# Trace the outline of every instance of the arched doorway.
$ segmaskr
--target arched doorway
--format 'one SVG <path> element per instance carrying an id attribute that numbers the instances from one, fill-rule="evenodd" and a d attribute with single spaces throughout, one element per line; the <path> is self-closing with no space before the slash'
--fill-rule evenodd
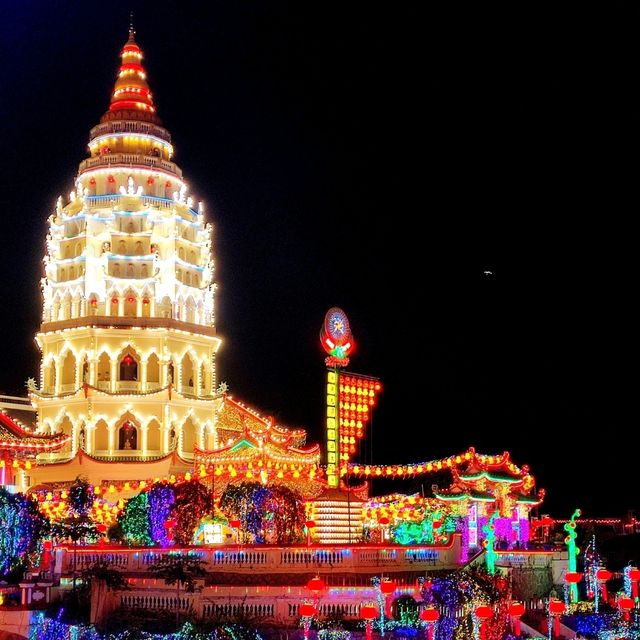
<path id="1" fill-rule="evenodd" d="M 125 421 L 118 431 L 118 449 L 122 451 L 134 450 L 138 449 L 138 430 L 131 422 Z"/>
<path id="2" fill-rule="evenodd" d="M 181 376 L 182 392 L 190 394 L 194 394 L 194 367 L 190 356 L 187 352 L 183 357 L 181 365 Z"/>
<path id="3" fill-rule="evenodd" d="M 119 381 L 137 381 L 138 377 L 138 361 L 132 354 L 128 352 L 121 359 L 119 365 Z"/>
<path id="4" fill-rule="evenodd" d="M 159 359 L 155 353 L 152 353 L 149 357 L 147 363 L 147 388 L 151 390 L 159 387 L 160 381 L 160 372 Z"/>
<path id="5" fill-rule="evenodd" d="M 61 374 L 61 379 L 62 391 L 70 391 L 75 388 L 76 380 L 76 359 L 73 353 L 69 351 L 64 359 Z"/>

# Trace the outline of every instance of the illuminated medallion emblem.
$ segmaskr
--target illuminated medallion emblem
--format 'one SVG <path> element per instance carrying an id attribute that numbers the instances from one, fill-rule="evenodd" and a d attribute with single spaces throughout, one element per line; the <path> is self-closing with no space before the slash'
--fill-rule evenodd
<path id="1" fill-rule="evenodd" d="M 348 357 L 352 352 L 354 348 L 354 342 L 348 319 L 344 311 L 340 308 L 334 307 L 327 312 L 320 334 L 322 346 L 329 356 L 325 361 L 327 366 L 336 367 L 342 367 L 347 366 L 349 359 Z"/>

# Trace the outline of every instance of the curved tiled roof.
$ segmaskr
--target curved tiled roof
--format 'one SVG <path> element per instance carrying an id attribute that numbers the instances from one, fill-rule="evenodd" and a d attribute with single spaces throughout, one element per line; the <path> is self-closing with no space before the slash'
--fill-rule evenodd
<path id="1" fill-rule="evenodd" d="M 0 410 L 0 451 L 23 452 L 21 453 L 29 452 L 38 453 L 44 451 L 52 451 L 60 449 L 70 440 L 70 436 L 60 433 L 46 435 L 28 431 L 15 421 L 7 414 Z"/>

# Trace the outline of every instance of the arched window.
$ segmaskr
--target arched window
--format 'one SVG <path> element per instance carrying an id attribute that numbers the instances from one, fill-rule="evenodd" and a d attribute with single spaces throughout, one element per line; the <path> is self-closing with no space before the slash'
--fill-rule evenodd
<path id="1" fill-rule="evenodd" d="M 137 430 L 135 426 L 128 421 L 120 427 L 118 445 L 119 450 L 135 450 L 138 448 L 137 443 Z"/>
<path id="2" fill-rule="evenodd" d="M 120 381 L 136 381 L 138 374 L 138 363 L 134 357 L 128 353 L 120 361 L 120 373 L 119 377 Z"/>
<path id="3" fill-rule="evenodd" d="M 126 244 L 124 240 L 120 240 L 118 244 L 118 253 L 121 255 L 126 255 Z"/>
<path id="4" fill-rule="evenodd" d="M 127 278 L 133 278 L 134 276 L 134 265 L 131 263 L 130 262 L 127 266 Z"/>
<path id="5" fill-rule="evenodd" d="M 179 247 L 178 255 L 181 260 L 184 260 L 185 258 L 185 251 L 183 247 Z"/>
<path id="6" fill-rule="evenodd" d="M 135 253 L 137 255 L 142 255 L 143 253 L 143 249 L 141 240 L 136 242 Z"/>

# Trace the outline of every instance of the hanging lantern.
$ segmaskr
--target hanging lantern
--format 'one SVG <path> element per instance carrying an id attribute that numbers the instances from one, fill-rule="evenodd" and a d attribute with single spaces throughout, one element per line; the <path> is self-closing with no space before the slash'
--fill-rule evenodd
<path id="1" fill-rule="evenodd" d="M 583 574 L 582 574 L 578 572 L 567 572 L 565 575 L 565 581 L 569 584 L 576 584 L 582 580 Z"/>
<path id="2" fill-rule="evenodd" d="M 517 601 L 513 601 L 509 607 L 509 613 L 513 620 L 513 627 L 514 635 L 518 636 L 521 634 L 521 630 L 520 617 L 524 614 L 525 610 L 524 603 Z"/>
<path id="3" fill-rule="evenodd" d="M 628 621 L 630 617 L 630 612 L 634 607 L 635 603 L 633 599 L 625 596 L 618 598 L 618 606 L 620 610 L 623 614 L 626 621 Z"/>
<path id="4" fill-rule="evenodd" d="M 380 584 L 380 591 L 386 596 L 392 594 L 396 589 L 396 583 L 388 579 L 383 579 Z"/>
<path id="5" fill-rule="evenodd" d="M 637 567 L 633 567 L 628 570 L 628 575 L 632 585 L 632 596 L 635 601 L 638 597 L 638 581 L 640 581 L 640 569 L 636 568 Z"/>
<path id="6" fill-rule="evenodd" d="M 364 602 L 360 607 L 360 618 L 364 620 L 369 622 L 378 617 L 378 609 L 372 604 L 368 603 L 364 604 Z"/>
<path id="7" fill-rule="evenodd" d="M 314 616 L 316 612 L 316 608 L 314 604 L 310 602 L 303 602 L 300 606 L 299 612 L 302 617 L 309 617 L 309 618 Z"/>
<path id="8" fill-rule="evenodd" d="M 307 520 L 305 523 L 307 529 L 312 529 L 316 527 L 316 525 L 315 521 L 311 520 Z"/>
<path id="9" fill-rule="evenodd" d="M 607 588 L 606 582 L 611 579 L 613 575 L 611 571 L 610 571 L 605 568 L 601 568 L 596 571 L 596 578 L 600 585 L 602 598 L 606 602 L 608 601 L 608 597 Z"/>
<path id="10" fill-rule="evenodd" d="M 421 610 L 419 614 L 419 619 L 427 624 L 427 640 L 433 640 L 433 628 L 435 624 L 438 620 L 440 616 L 439 612 L 436 608 L 432 607 L 426 607 Z"/>
<path id="11" fill-rule="evenodd" d="M 240 527 L 241 521 L 238 519 L 233 519 L 229 520 L 229 526 L 232 528 L 236 529 Z"/>
<path id="12" fill-rule="evenodd" d="M 480 620 L 480 636 L 481 640 L 485 640 L 486 636 L 486 621 L 492 617 L 494 612 L 492 607 L 485 605 L 480 605 L 476 607 L 475 612 L 476 617 Z"/>
<path id="13" fill-rule="evenodd" d="M 316 596 L 316 597 L 322 592 L 326 589 L 326 583 L 320 578 L 316 576 L 316 577 L 310 579 L 307 583 L 306 588 Z"/>
<path id="14" fill-rule="evenodd" d="M 379 517 L 378 518 L 378 522 L 379 524 L 384 526 L 389 524 L 390 521 L 388 517 L 386 516 L 381 516 Z"/>
<path id="15" fill-rule="evenodd" d="M 558 638 L 560 635 L 560 616 L 564 614 L 565 610 L 565 605 L 563 601 L 557 600 L 549 600 L 549 613 L 554 618 L 553 622 L 554 626 L 553 633 L 554 637 Z"/>

